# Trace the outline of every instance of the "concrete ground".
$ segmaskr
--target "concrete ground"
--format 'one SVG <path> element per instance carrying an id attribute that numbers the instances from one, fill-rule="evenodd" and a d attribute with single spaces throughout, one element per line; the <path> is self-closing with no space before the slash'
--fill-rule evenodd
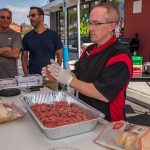
<path id="1" fill-rule="evenodd" d="M 127 91 L 127 99 L 125 109 L 127 117 L 127 121 L 133 123 L 137 124 L 142 125 L 150 126 L 150 85 L 145 82 L 130 82 Z"/>
<path id="2" fill-rule="evenodd" d="M 127 96 L 129 100 L 145 107 L 149 109 L 150 109 L 150 82 L 146 83 L 148 82 L 130 82 L 128 86 L 127 92 Z"/>
<path id="3" fill-rule="evenodd" d="M 125 107 L 126 117 L 126 121 L 130 122 L 131 123 L 140 125 L 149 126 L 150 128 L 150 109 L 148 109 L 139 105 L 136 104 L 132 102 L 127 100 L 126 103 Z"/>

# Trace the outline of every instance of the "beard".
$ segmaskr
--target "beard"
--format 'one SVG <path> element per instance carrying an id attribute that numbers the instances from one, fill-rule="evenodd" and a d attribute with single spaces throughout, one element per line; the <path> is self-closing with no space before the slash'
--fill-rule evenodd
<path id="1" fill-rule="evenodd" d="M 38 23 L 34 21 L 30 21 L 31 25 L 35 28 L 36 28 L 38 24 L 36 24 Z"/>

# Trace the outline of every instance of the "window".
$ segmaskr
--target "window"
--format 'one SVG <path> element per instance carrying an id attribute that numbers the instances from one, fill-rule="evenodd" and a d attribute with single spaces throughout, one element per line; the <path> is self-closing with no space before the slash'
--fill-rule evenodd
<path id="1" fill-rule="evenodd" d="M 64 17 L 64 13 L 65 12 L 62 11 L 58 12 L 58 33 L 59 33 L 63 44 L 64 44 L 65 38 L 65 32 L 64 34 L 65 30 L 65 26 Z"/>
<path id="2" fill-rule="evenodd" d="M 68 42 L 69 50 L 72 51 L 76 51 L 77 53 L 77 47 L 78 43 L 77 36 L 77 8 L 75 7 L 68 9 Z"/>

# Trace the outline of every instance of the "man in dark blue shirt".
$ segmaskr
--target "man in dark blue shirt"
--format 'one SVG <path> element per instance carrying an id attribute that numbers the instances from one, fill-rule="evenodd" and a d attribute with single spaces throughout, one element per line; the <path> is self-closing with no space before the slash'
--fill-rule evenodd
<path id="1" fill-rule="evenodd" d="M 42 9 L 38 7 L 31 7 L 30 9 L 29 16 L 30 22 L 34 29 L 29 32 L 24 36 L 23 41 L 23 45 L 24 49 L 22 52 L 22 57 L 21 55 L 23 70 L 25 75 L 32 74 L 41 74 L 42 67 L 46 66 L 50 63 L 50 59 L 54 59 L 55 61 L 55 54 L 57 57 L 57 62 L 60 66 L 62 62 L 62 48 L 63 46 L 61 41 L 57 33 L 57 32 L 54 31 L 47 28 L 45 28 L 44 21 L 44 13 Z M 28 57 L 29 54 L 29 59 Z"/>

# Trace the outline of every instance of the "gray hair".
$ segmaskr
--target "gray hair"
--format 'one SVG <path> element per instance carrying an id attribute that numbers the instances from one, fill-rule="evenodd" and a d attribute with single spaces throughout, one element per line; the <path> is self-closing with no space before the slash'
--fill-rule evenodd
<path id="1" fill-rule="evenodd" d="M 12 17 L 12 12 L 7 8 L 2 8 L 1 7 L 0 12 L 4 11 L 8 12 Z"/>
<path id="2" fill-rule="evenodd" d="M 120 14 L 118 9 L 115 5 L 106 3 L 102 3 L 97 5 L 92 9 L 97 8 L 101 8 L 99 7 L 104 8 L 108 11 L 107 12 L 106 21 L 109 22 L 114 22 L 118 24 L 120 19 Z"/>

